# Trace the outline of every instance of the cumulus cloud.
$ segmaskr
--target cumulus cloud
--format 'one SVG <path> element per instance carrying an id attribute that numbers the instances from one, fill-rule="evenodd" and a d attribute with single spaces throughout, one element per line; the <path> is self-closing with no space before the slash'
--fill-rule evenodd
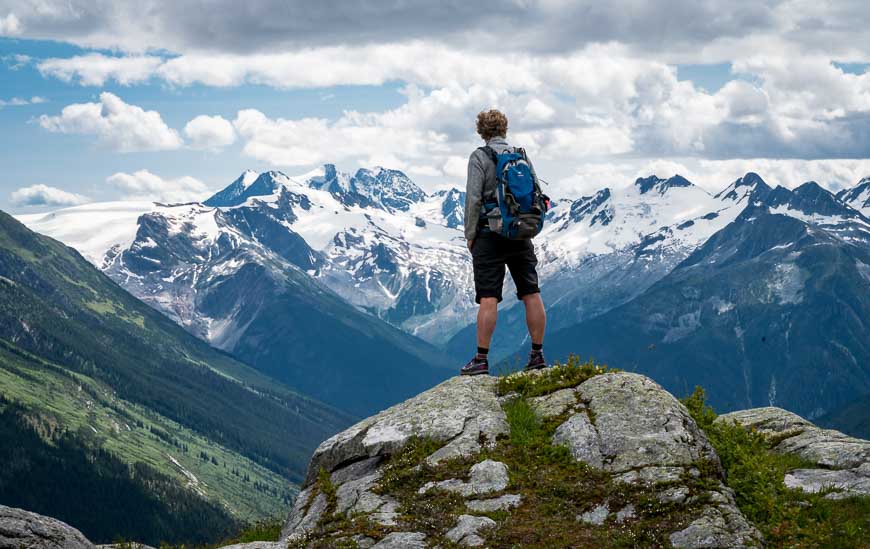
<path id="1" fill-rule="evenodd" d="M 99 103 L 72 104 L 64 107 L 60 115 L 56 116 L 41 115 L 38 120 L 39 126 L 51 132 L 77 134 L 94 136 L 105 145 L 120 152 L 146 151 L 177 149 L 182 146 L 182 141 L 177 132 L 166 125 L 157 111 L 147 111 L 138 106 L 128 104 L 112 93 L 102 92 Z"/>
<path id="2" fill-rule="evenodd" d="M 14 9 L 29 37 L 63 40 L 84 46 L 142 52 L 157 49 L 242 53 L 287 50 L 338 44 L 357 46 L 417 39 L 456 44 L 467 50 L 478 48 L 502 51 L 571 51 L 593 43 L 623 42 L 638 52 L 683 60 L 733 54 L 735 47 L 757 37 L 782 40 L 808 50 L 845 54 L 859 47 L 869 18 L 864 0 L 840 0 L 834 5 L 803 0 L 672 0 L 665 5 L 654 1 L 606 2 L 592 0 L 517 2 L 513 0 L 486 0 L 479 2 L 411 0 L 347 4 L 338 0 L 305 0 L 289 3 L 277 0 L 242 3 L 226 0 L 194 0 L 182 3 L 164 0 L 143 3 L 106 0 L 45 0 L 29 3 L 12 0 L 0 0 L 0 12 Z"/>
<path id="3" fill-rule="evenodd" d="M 837 62 L 870 63 L 870 43 L 865 38 L 870 19 L 865 0 L 841 0 L 833 4 L 803 0 L 676 0 L 664 8 L 658 2 L 539 1 L 489 0 L 473 5 L 463 2 L 381 2 L 352 7 L 334 0 L 288 4 L 271 0 L 251 4 L 209 0 L 209 9 L 161 0 L 145 4 L 104 0 L 44 0 L 24 7 L 0 0 L 0 13 L 14 9 L 25 37 L 58 39 L 88 47 L 112 48 L 115 54 L 95 53 L 38 61 L 37 67 L 44 75 L 84 85 L 136 84 L 157 79 L 171 87 L 264 85 L 284 89 L 404 83 L 405 104 L 380 112 L 348 111 L 334 118 L 281 118 L 256 109 L 241 109 L 232 122 L 216 117 L 197 116 L 183 131 L 192 148 L 218 150 L 240 139 L 245 155 L 276 166 L 307 166 L 329 160 L 387 164 L 425 177 L 462 178 L 468 153 L 477 143 L 472 120 L 479 109 L 497 107 L 509 113 L 512 140 L 526 147 L 540 165 L 556 172 L 550 179 L 574 182 L 632 176 L 644 168 L 680 165 L 698 175 L 705 166 L 717 178 L 751 158 L 774 159 L 773 173 L 792 176 L 785 166 L 798 166 L 841 183 L 846 173 L 830 173 L 809 162 L 870 157 L 870 71 L 859 74 L 843 70 Z M 68 106 L 60 116 L 39 119 L 46 129 L 97 136 L 117 150 L 173 149 L 182 146 L 180 137 L 157 116 L 145 134 L 125 141 L 118 136 L 132 132 L 93 114 L 105 110 L 101 102 Z M 733 73 L 708 91 L 678 77 L 677 63 L 730 63 Z M 660 166 L 646 166 L 652 158 L 662 159 Z"/>
<path id="4" fill-rule="evenodd" d="M 36 184 L 30 186 L 17 189 L 11 193 L 11 201 L 14 205 L 21 206 L 47 206 L 56 207 L 77 205 L 90 201 L 86 196 L 68 192 L 58 188 L 41 184 Z"/>
<path id="5" fill-rule="evenodd" d="M 171 179 L 166 179 L 154 174 L 144 168 L 133 173 L 117 172 L 106 179 L 107 184 L 121 192 L 128 199 L 134 199 L 149 200 L 172 203 L 196 201 L 205 199 L 210 194 L 210 190 L 206 184 L 196 178 L 187 176 Z"/>
<path id="6" fill-rule="evenodd" d="M 14 13 L 9 13 L 4 16 L 0 16 L 0 36 L 14 36 L 21 33 L 21 25 L 19 20 Z"/>
<path id="7" fill-rule="evenodd" d="M 220 116 L 213 116 L 201 115 L 196 117 L 187 123 L 184 129 L 184 134 L 187 138 L 191 147 L 198 149 L 217 150 L 233 144 L 236 139 L 236 134 L 232 124 L 227 120 Z"/>
<path id="8" fill-rule="evenodd" d="M 162 63 L 162 59 L 158 57 L 137 55 L 133 56 L 107 56 L 98 52 L 64 59 L 52 58 L 41 61 L 37 64 L 37 68 L 43 76 L 55 77 L 65 82 L 78 81 L 81 85 L 94 86 L 102 86 L 109 80 L 113 80 L 122 85 L 130 85 L 144 82 L 151 78 L 155 71 Z"/>

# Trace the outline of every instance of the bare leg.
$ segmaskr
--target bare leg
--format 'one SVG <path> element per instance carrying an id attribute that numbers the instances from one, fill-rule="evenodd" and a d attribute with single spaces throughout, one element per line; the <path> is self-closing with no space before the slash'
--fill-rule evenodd
<path id="1" fill-rule="evenodd" d="M 477 318 L 477 345 L 480 347 L 489 348 L 491 339 L 496 325 L 498 310 L 497 311 L 498 301 L 495 297 L 481 297 Z"/>
<path id="2" fill-rule="evenodd" d="M 539 293 L 524 295 L 523 300 L 525 307 L 525 311 L 526 321 L 530 337 L 533 344 L 542 344 L 546 326 L 546 314 L 543 302 Z M 478 334 L 480 334 L 480 329 L 478 326 Z"/>

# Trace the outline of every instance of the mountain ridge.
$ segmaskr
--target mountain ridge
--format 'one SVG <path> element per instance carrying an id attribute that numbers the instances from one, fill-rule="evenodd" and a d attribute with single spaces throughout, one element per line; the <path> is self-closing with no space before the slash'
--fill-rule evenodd
<path id="1" fill-rule="evenodd" d="M 275 512 L 292 496 L 292 481 L 298 480 L 308 451 L 324 437 L 351 421 L 353 417 L 291 390 L 199 340 L 119 287 L 72 248 L 33 232 L 7 214 L 0 211 L 0 392 L 5 398 L 63 430 L 133 467 L 140 462 L 241 520 L 261 518 Z M 25 466 L 16 482 L 27 478 Z"/>

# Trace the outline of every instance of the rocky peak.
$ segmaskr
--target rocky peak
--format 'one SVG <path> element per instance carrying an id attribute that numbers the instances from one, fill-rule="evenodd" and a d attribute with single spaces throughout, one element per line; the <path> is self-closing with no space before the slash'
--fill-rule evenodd
<path id="1" fill-rule="evenodd" d="M 670 188 L 685 187 L 690 187 L 695 186 L 681 175 L 675 175 L 671 178 L 665 179 L 660 178 L 654 175 L 643 178 L 638 178 L 634 184 L 639 190 L 641 194 L 646 194 L 652 190 L 663 196 Z"/>
<path id="2" fill-rule="evenodd" d="M 749 172 L 735 181 L 722 191 L 715 195 L 717 199 L 734 202 L 739 202 L 749 195 L 754 201 L 761 200 L 772 190 L 757 173 Z"/>
<path id="3" fill-rule="evenodd" d="M 442 198 L 441 205 L 441 212 L 449 228 L 456 228 L 462 226 L 464 221 L 464 213 L 466 193 L 455 188 L 448 190 L 437 191 L 436 195 Z"/>
<path id="4" fill-rule="evenodd" d="M 782 208 L 800 212 L 807 215 L 835 216 L 847 219 L 859 219 L 864 218 L 862 214 L 838 200 L 834 194 L 822 187 L 814 181 L 809 181 L 792 190 L 779 186 L 772 190 L 763 202 L 771 208 Z"/>
<path id="5" fill-rule="evenodd" d="M 273 195 L 281 186 L 280 180 L 288 180 L 287 175 L 277 171 L 270 171 L 259 174 L 249 170 L 244 173 L 231 184 L 208 199 L 203 204 L 213 207 L 233 207 L 244 203 L 251 197 Z"/>
<path id="6" fill-rule="evenodd" d="M 205 201 L 204 204 L 215 207 L 220 207 L 231 206 L 237 204 L 239 199 L 257 178 L 258 174 L 251 170 L 246 170 L 234 181 L 229 185 Z"/>
<path id="7" fill-rule="evenodd" d="M 611 198 L 611 192 L 609 188 L 605 188 L 588 197 L 583 197 L 573 202 L 570 207 L 569 219 L 577 224 L 588 218 L 590 226 L 596 224 L 607 225 L 612 221 L 614 213 L 612 205 L 608 204 Z"/>
<path id="8" fill-rule="evenodd" d="M 396 210 L 407 211 L 411 204 L 422 201 L 426 198 L 426 193 L 401 171 L 377 167 L 373 169 L 360 168 L 353 177 L 351 181 L 353 190 L 366 200 L 361 200 L 362 205 L 374 205 L 390 211 Z"/>
<path id="9" fill-rule="evenodd" d="M 836 194 L 836 198 L 856 209 L 860 210 L 864 210 L 865 214 L 870 214 L 870 177 L 861 178 L 857 185 L 851 188 L 842 190 Z"/>

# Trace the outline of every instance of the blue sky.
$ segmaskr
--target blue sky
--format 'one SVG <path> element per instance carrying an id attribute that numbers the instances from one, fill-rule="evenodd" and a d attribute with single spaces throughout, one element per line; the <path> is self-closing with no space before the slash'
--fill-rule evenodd
<path id="1" fill-rule="evenodd" d="M 404 170 L 428 189 L 464 184 L 465 160 L 477 143 L 473 116 L 483 108 L 500 107 L 511 119 L 510 139 L 528 149 L 556 195 L 577 196 L 604 186 L 621 186 L 644 174 L 683 175 L 713 192 L 751 169 L 775 184 L 794 186 L 810 179 L 836 190 L 870 174 L 870 44 L 863 38 L 870 17 L 860 1 L 808 6 L 794 0 L 759 2 L 688 1 L 615 3 L 533 1 L 500 13 L 499 30 L 463 3 L 393 2 L 359 5 L 349 2 L 216 2 L 181 9 L 174 3 L 157 1 L 147 10 L 132 2 L 70 0 L 33 3 L 0 0 L 0 131 L 3 135 L 0 209 L 24 214 L 89 201 L 124 199 L 186 200 L 203 198 L 248 169 L 302 173 L 326 161 L 348 170 L 377 164 Z"/>

